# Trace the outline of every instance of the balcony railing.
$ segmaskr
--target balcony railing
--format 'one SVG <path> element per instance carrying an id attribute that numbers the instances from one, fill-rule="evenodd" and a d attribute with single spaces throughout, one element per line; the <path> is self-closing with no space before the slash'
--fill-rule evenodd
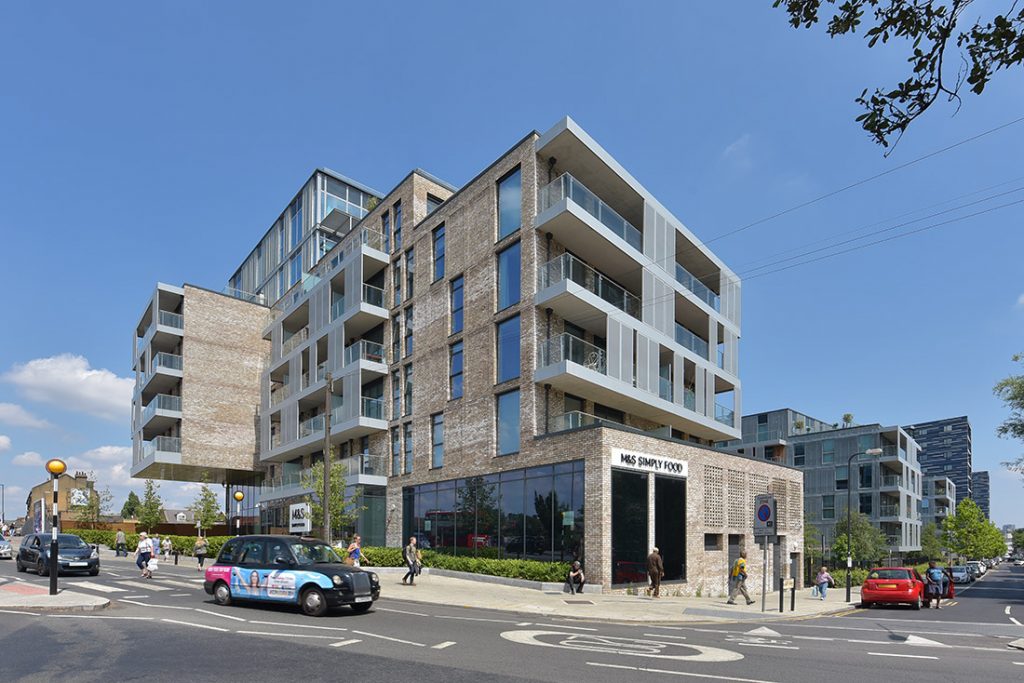
<path id="1" fill-rule="evenodd" d="M 275 492 L 292 488 L 301 487 L 304 479 L 308 479 L 311 472 L 310 467 L 305 469 L 293 470 L 283 473 L 270 480 L 264 480 L 261 489 L 265 492 Z"/>
<path id="2" fill-rule="evenodd" d="M 716 403 L 715 406 L 715 420 L 727 425 L 732 426 L 735 424 L 734 410 Z"/>
<path id="3" fill-rule="evenodd" d="M 638 251 L 642 251 L 642 233 L 570 174 L 565 173 L 540 190 L 539 211 L 543 211 L 565 198 L 570 199 Z"/>
<path id="4" fill-rule="evenodd" d="M 564 431 L 594 424 L 620 425 L 613 421 L 603 419 L 588 413 L 580 411 L 570 411 L 557 416 L 554 419 L 553 431 Z"/>
<path id="5" fill-rule="evenodd" d="M 323 432 L 324 428 L 324 415 L 317 415 L 302 421 L 299 424 L 298 438 L 301 439 L 308 437 L 318 432 Z"/>
<path id="6" fill-rule="evenodd" d="M 343 248 L 334 256 L 330 260 L 324 271 L 333 270 L 351 254 L 355 250 L 364 245 L 375 249 L 379 251 L 384 251 L 384 238 L 382 233 L 377 230 L 364 227 L 357 231 L 354 231 L 355 235 L 352 239 L 348 239 L 344 243 Z"/>
<path id="7" fill-rule="evenodd" d="M 675 277 L 677 281 L 692 292 L 700 299 L 716 311 L 720 311 L 720 297 L 693 275 L 685 268 L 676 262 L 675 267 Z"/>
<path id="8" fill-rule="evenodd" d="M 696 398 L 694 389 L 688 387 L 684 387 L 683 402 L 684 407 L 692 411 L 696 411 Z"/>
<path id="9" fill-rule="evenodd" d="M 881 483 L 883 487 L 902 487 L 902 477 L 899 475 L 884 475 L 881 479 Z"/>
<path id="10" fill-rule="evenodd" d="M 889 546 L 902 546 L 902 537 L 898 535 L 886 535 L 886 544 Z"/>
<path id="11" fill-rule="evenodd" d="M 287 355 L 302 343 L 308 339 L 309 331 L 308 326 L 305 326 L 290 336 L 286 339 L 282 341 L 282 348 L 281 355 L 286 356 Z"/>
<path id="12" fill-rule="evenodd" d="M 183 367 L 182 356 L 159 351 L 153 358 L 153 370 L 160 369 L 168 369 L 181 371 Z"/>
<path id="13" fill-rule="evenodd" d="M 898 517 L 900 513 L 899 505 L 881 505 L 879 511 L 881 516 L 890 517 Z"/>
<path id="14" fill-rule="evenodd" d="M 384 289 L 364 283 L 362 290 L 362 302 L 382 308 L 384 307 Z"/>
<path id="15" fill-rule="evenodd" d="M 709 347 L 708 342 L 699 337 L 680 323 L 675 322 L 675 338 L 676 342 L 692 351 L 702 358 L 708 359 Z"/>
<path id="16" fill-rule="evenodd" d="M 344 477 L 354 477 L 360 475 L 368 475 L 387 476 L 387 458 L 383 455 L 364 453 L 359 453 L 342 459 L 336 463 L 343 468 Z"/>
<path id="17" fill-rule="evenodd" d="M 659 397 L 667 401 L 673 401 L 673 385 L 672 381 L 660 376 L 659 389 Z"/>
<path id="18" fill-rule="evenodd" d="M 282 436 L 280 431 L 271 434 L 270 439 L 270 448 L 273 449 L 280 447 L 282 444 Z"/>
<path id="19" fill-rule="evenodd" d="M 162 436 L 158 436 L 150 441 L 143 443 L 143 455 L 147 458 L 159 452 L 170 453 L 181 453 L 181 441 L 179 437 Z"/>
<path id="20" fill-rule="evenodd" d="M 381 344 L 368 340 L 360 340 L 345 349 L 344 361 L 346 366 L 359 360 L 364 360 L 377 363 L 385 363 L 385 347 Z"/>
<path id="21" fill-rule="evenodd" d="M 540 343 L 541 365 L 545 367 L 564 361 L 572 362 L 602 374 L 606 374 L 606 352 L 598 347 L 568 333 L 563 333 Z"/>
<path id="22" fill-rule="evenodd" d="M 332 321 L 337 319 L 343 315 L 345 311 L 345 300 L 344 296 L 338 296 L 332 304 L 331 309 L 331 319 Z"/>
<path id="23" fill-rule="evenodd" d="M 943 506 L 936 506 L 934 509 L 934 516 L 947 516 L 951 513 L 949 507 Z"/>
<path id="24" fill-rule="evenodd" d="M 327 375 L 327 361 L 325 361 L 316 367 L 316 382 L 323 382 Z"/>
<path id="25" fill-rule="evenodd" d="M 291 394 L 289 388 L 285 383 L 271 389 L 270 396 L 270 402 L 271 406 L 275 405 L 281 402 Z"/>
<path id="26" fill-rule="evenodd" d="M 177 412 L 181 412 L 181 397 L 164 394 L 157 394 L 143 410 L 142 416 L 144 422 L 148 420 L 159 410 Z"/>
<path id="27" fill-rule="evenodd" d="M 361 404 L 361 416 L 368 418 L 380 420 L 384 420 L 384 400 L 380 398 L 362 397 Z"/>
<path id="28" fill-rule="evenodd" d="M 263 305 L 265 305 L 265 296 L 261 293 L 257 294 L 229 287 L 225 287 L 222 291 L 223 294 L 246 301 Z"/>
<path id="29" fill-rule="evenodd" d="M 183 329 L 183 315 L 167 311 L 160 310 L 158 313 L 158 323 L 161 325 L 178 329 Z"/>
<path id="30" fill-rule="evenodd" d="M 565 280 L 569 280 L 595 294 L 602 299 L 637 319 L 641 319 L 641 299 L 624 288 L 615 283 L 593 268 L 571 254 L 566 253 L 540 266 L 539 277 L 541 288 L 556 284 Z"/>

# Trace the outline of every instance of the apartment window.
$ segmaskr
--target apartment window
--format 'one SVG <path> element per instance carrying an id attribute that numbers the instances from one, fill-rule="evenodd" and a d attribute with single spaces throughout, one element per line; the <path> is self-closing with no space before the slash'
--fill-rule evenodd
<path id="1" fill-rule="evenodd" d="M 463 343 L 461 340 L 452 344 L 449 348 L 449 394 L 451 399 L 457 399 L 462 397 L 463 393 L 463 376 L 464 368 Z"/>
<path id="2" fill-rule="evenodd" d="M 413 307 L 409 306 L 404 310 L 405 326 L 404 348 L 405 352 L 405 357 L 411 356 L 413 352 Z"/>
<path id="3" fill-rule="evenodd" d="M 405 473 L 411 473 L 413 470 L 413 435 L 411 422 L 407 422 L 403 426 L 404 456 L 404 469 Z"/>
<path id="4" fill-rule="evenodd" d="M 291 258 L 289 266 L 290 271 L 289 286 L 290 287 L 296 284 L 301 279 L 302 271 L 301 252 Z"/>
<path id="5" fill-rule="evenodd" d="M 828 464 L 834 462 L 835 448 L 835 443 L 834 439 L 827 439 L 822 442 L 822 464 Z"/>
<path id="6" fill-rule="evenodd" d="M 953 466 L 949 464 L 947 464 L 943 466 L 943 471 L 951 471 L 953 468 Z"/>
<path id="7" fill-rule="evenodd" d="M 945 425 L 943 428 L 943 432 L 951 432 L 953 428 L 952 429 L 952 425 Z"/>
<path id="8" fill-rule="evenodd" d="M 293 204 L 290 228 L 291 230 L 291 247 L 294 248 L 300 244 L 302 240 L 303 233 L 302 206 L 301 197 Z"/>
<path id="9" fill-rule="evenodd" d="M 393 206 L 394 242 L 393 246 L 395 251 L 398 251 L 402 249 L 402 211 L 401 202 L 396 202 Z"/>
<path id="10" fill-rule="evenodd" d="M 520 394 L 519 389 L 497 395 L 496 402 L 497 434 L 497 455 L 502 456 L 519 452 L 520 424 Z"/>
<path id="11" fill-rule="evenodd" d="M 444 452 L 444 417 L 442 413 L 436 413 L 431 418 L 432 441 L 431 462 L 431 468 L 439 468 L 443 466 Z"/>
<path id="12" fill-rule="evenodd" d="M 608 407 L 595 402 L 594 405 L 594 416 L 605 421 L 621 424 L 625 424 L 625 417 L 623 411 Z"/>
<path id="13" fill-rule="evenodd" d="M 391 374 L 392 400 L 392 408 L 391 419 L 398 419 L 401 415 L 401 388 L 400 375 L 399 371 L 395 370 Z"/>
<path id="14" fill-rule="evenodd" d="M 464 279 L 462 275 L 451 280 L 450 291 L 451 327 L 450 332 L 454 334 L 463 330 L 464 320 Z"/>
<path id="15" fill-rule="evenodd" d="M 873 498 L 872 494 L 861 494 L 859 497 L 859 509 L 862 514 L 869 516 L 873 515 Z"/>
<path id="16" fill-rule="evenodd" d="M 822 497 L 822 519 L 835 519 L 835 495 L 826 495 Z"/>
<path id="17" fill-rule="evenodd" d="M 283 262 L 289 250 L 286 235 L 285 226 L 281 223 L 279 223 L 277 232 L 278 238 L 278 251 L 279 255 L 277 263 L 279 264 Z"/>
<path id="18" fill-rule="evenodd" d="M 428 193 L 426 197 L 427 213 L 428 215 L 437 209 L 443 201 L 439 198 L 433 195 Z"/>
<path id="19" fill-rule="evenodd" d="M 802 467 L 805 463 L 805 444 L 794 444 L 794 454 L 793 465 L 797 467 Z"/>
<path id="20" fill-rule="evenodd" d="M 392 427 L 390 432 L 392 463 L 392 477 L 401 474 L 401 441 L 398 427 Z"/>
<path id="21" fill-rule="evenodd" d="M 873 485 L 873 466 L 869 464 L 867 465 L 861 465 L 859 469 L 859 488 L 864 489 L 870 489 Z"/>
<path id="22" fill-rule="evenodd" d="M 403 370 L 404 390 L 404 415 L 411 415 L 413 410 L 413 367 L 411 363 L 404 366 Z"/>
<path id="23" fill-rule="evenodd" d="M 501 311 L 519 302 L 521 294 L 521 245 L 517 242 L 498 253 L 497 257 L 498 275 L 498 302 L 497 309 Z"/>
<path id="24" fill-rule="evenodd" d="M 414 292 L 414 273 L 415 269 L 414 250 L 411 246 L 405 254 L 406 270 L 406 295 L 407 299 L 412 299 Z"/>
<path id="25" fill-rule="evenodd" d="M 390 253 L 391 236 L 390 223 L 390 213 L 386 211 L 381 215 L 381 227 L 384 245 L 384 253 Z"/>
<path id="26" fill-rule="evenodd" d="M 847 490 L 849 487 L 849 469 L 847 465 L 835 467 L 835 486 L 836 490 Z"/>
<path id="27" fill-rule="evenodd" d="M 434 228 L 434 282 L 444 277 L 444 223 Z"/>
<path id="28" fill-rule="evenodd" d="M 393 306 L 399 306 L 402 302 L 402 272 L 400 259 L 395 259 L 392 265 L 393 291 L 394 293 Z"/>
<path id="29" fill-rule="evenodd" d="M 401 342 L 402 338 L 401 331 L 401 319 L 399 315 L 392 316 L 391 325 L 392 357 L 392 362 L 397 362 L 401 357 Z"/>
<path id="30" fill-rule="evenodd" d="M 859 453 L 863 453 L 875 446 L 875 437 L 872 435 L 860 435 L 857 439 L 857 449 Z"/>
<path id="31" fill-rule="evenodd" d="M 501 383 L 519 377 L 520 373 L 520 317 L 517 315 L 496 324 L 497 344 L 497 373 L 496 382 Z"/>
<path id="32" fill-rule="evenodd" d="M 517 230 L 521 227 L 521 170 L 517 168 L 498 182 L 498 240 L 503 239 Z"/>

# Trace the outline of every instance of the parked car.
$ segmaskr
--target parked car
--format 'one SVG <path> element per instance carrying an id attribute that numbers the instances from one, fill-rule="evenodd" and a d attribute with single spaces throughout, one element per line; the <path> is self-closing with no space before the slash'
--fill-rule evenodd
<path id="1" fill-rule="evenodd" d="M 969 561 L 965 564 L 975 577 L 975 578 L 979 578 L 985 574 L 987 570 L 984 566 L 984 564 L 979 561 Z"/>
<path id="2" fill-rule="evenodd" d="M 975 579 L 967 566 L 959 565 L 961 566 L 954 566 L 950 568 L 952 573 L 954 583 L 963 583 L 967 584 L 972 583 Z"/>
<path id="3" fill-rule="evenodd" d="M 876 604 L 908 604 L 915 610 L 921 609 L 924 596 L 924 581 L 916 569 L 899 567 L 879 567 L 871 570 L 861 587 L 861 607 L 869 608 Z"/>
<path id="4" fill-rule="evenodd" d="M 376 573 L 345 564 L 330 546 L 317 539 L 291 536 L 250 535 L 233 538 L 224 544 L 215 563 L 205 571 L 204 589 L 219 605 L 228 605 L 235 601 L 298 604 L 304 613 L 311 616 L 322 616 L 328 609 L 348 605 L 358 613 L 366 612 L 380 596 L 380 582 Z"/>
<path id="5" fill-rule="evenodd" d="M 0 538 L 0 559 L 12 559 L 12 548 L 11 544 L 9 540 L 5 538 Z"/>
<path id="6" fill-rule="evenodd" d="M 1024 566 L 1024 559 L 1018 559 L 1014 561 L 1014 565 L 1012 566 Z"/>
<path id="7" fill-rule="evenodd" d="M 58 573 L 75 572 L 86 572 L 94 577 L 100 572 L 100 560 L 98 550 L 76 535 L 70 534 L 58 534 Z M 32 533 L 24 537 L 18 551 L 15 568 L 21 573 L 31 567 L 40 576 L 48 576 L 50 569 L 50 556 L 51 534 Z"/>

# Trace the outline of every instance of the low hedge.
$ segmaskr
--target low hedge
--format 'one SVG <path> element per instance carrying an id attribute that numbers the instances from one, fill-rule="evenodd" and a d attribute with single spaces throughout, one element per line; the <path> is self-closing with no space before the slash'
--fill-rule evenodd
<path id="1" fill-rule="evenodd" d="M 67 529 L 68 533 L 72 533 L 79 536 L 88 543 L 105 545 L 114 550 L 115 545 L 116 532 L 105 530 L 79 529 Z M 191 556 L 197 536 L 163 535 L 159 539 L 170 538 L 172 542 L 172 551 L 182 555 Z M 207 536 L 208 545 L 207 557 L 211 558 L 216 556 L 225 542 L 231 538 L 230 536 Z M 137 546 L 139 538 L 137 533 L 126 534 L 126 546 L 132 553 Z"/>

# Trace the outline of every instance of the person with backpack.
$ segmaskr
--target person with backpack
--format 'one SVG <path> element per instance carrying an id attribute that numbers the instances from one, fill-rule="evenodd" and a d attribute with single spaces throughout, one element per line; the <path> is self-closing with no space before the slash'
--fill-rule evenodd
<path id="1" fill-rule="evenodd" d="M 751 599 L 745 585 L 747 577 L 747 570 L 746 555 L 745 551 L 741 551 L 730 572 L 730 593 L 726 604 L 735 604 L 735 598 L 738 593 L 744 596 L 747 605 L 753 604 L 754 600 Z"/>
<path id="2" fill-rule="evenodd" d="M 941 599 L 945 592 L 945 586 L 946 576 L 942 569 L 938 568 L 935 561 L 930 561 L 929 566 L 925 573 L 925 599 L 926 607 L 930 607 L 931 600 L 935 599 L 935 609 L 941 609 Z"/>

